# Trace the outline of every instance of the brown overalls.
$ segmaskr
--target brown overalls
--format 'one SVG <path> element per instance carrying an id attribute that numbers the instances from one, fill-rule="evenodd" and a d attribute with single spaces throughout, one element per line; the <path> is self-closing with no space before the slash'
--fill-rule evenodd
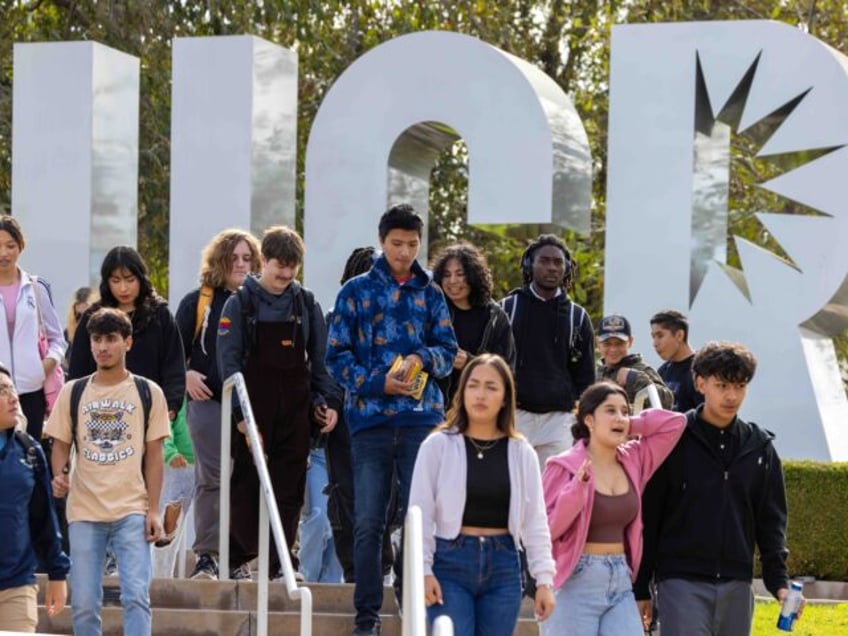
<path id="1" fill-rule="evenodd" d="M 310 447 L 310 369 L 306 359 L 306 347 L 301 322 L 304 318 L 302 293 L 295 296 L 292 318 L 282 322 L 257 322 L 255 340 L 243 372 L 252 408 L 263 443 L 270 477 L 290 553 L 296 537 L 299 519 L 304 500 L 307 464 Z M 258 475 L 243 435 L 235 435 L 233 442 L 234 465 L 231 480 L 231 516 L 230 537 L 231 565 L 235 567 L 256 557 L 258 553 L 258 523 L 260 488 Z M 271 536 L 270 573 L 272 577 L 280 570 L 280 562 L 275 545 Z M 298 561 L 292 556 L 293 566 L 298 569 Z"/>

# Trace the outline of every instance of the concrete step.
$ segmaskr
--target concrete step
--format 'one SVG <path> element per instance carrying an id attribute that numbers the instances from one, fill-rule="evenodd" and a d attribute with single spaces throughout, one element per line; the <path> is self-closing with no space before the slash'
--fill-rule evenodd
<path id="1" fill-rule="evenodd" d="M 258 584 L 254 582 L 216 581 L 181 579 L 155 579 L 150 588 L 151 606 L 157 608 L 212 610 L 256 610 Z M 350 584 L 308 584 L 313 600 L 313 611 L 318 612 L 347 614 L 353 611 L 353 596 L 354 586 Z M 269 586 L 269 611 L 280 612 L 299 611 L 300 602 L 289 598 L 284 583 L 271 582 Z M 117 577 L 103 578 L 104 592 L 104 605 L 119 605 L 119 581 Z M 380 614 L 397 614 L 392 587 L 385 587 Z M 525 597 L 521 610 L 521 617 L 533 618 L 533 603 Z M 43 602 L 46 577 L 39 574 L 39 603 Z"/>
<path id="2" fill-rule="evenodd" d="M 257 582 L 196 581 L 185 579 L 155 579 L 150 589 L 154 634 L 167 635 L 222 635 L 245 636 L 256 633 Z M 313 633 L 317 636 L 337 636 L 349 633 L 353 627 L 353 585 L 309 584 L 313 599 Z M 299 634 L 300 602 L 289 599 L 284 584 L 272 583 L 269 587 L 269 632 L 273 634 Z M 103 634 L 122 634 L 122 611 L 119 604 L 119 580 L 115 577 L 104 578 Z M 381 612 L 384 636 L 400 636 L 401 626 L 395 605 L 393 589 L 385 587 Z M 51 620 L 40 606 L 38 632 L 71 634 L 72 625 L 70 608 Z M 533 603 L 525 597 L 522 607 L 520 621 L 515 632 L 516 636 L 536 636 L 539 629 L 533 619 Z M 43 604 L 46 577 L 39 576 L 39 604 Z"/>
<path id="3" fill-rule="evenodd" d="M 228 610 L 208 610 L 201 612 L 190 609 L 154 608 L 153 613 L 153 635 L 158 636 L 247 636 L 256 634 L 256 613 L 252 611 Z M 349 634 L 353 628 L 353 617 L 349 614 L 315 612 L 313 616 L 313 636 L 339 636 Z M 269 634 L 298 635 L 300 626 L 300 614 L 292 612 L 275 612 L 268 615 Z M 38 632 L 46 634 L 72 634 L 71 612 L 68 608 L 57 617 L 48 618 L 44 609 L 40 606 Z M 102 611 L 102 635 L 107 636 L 121 636 L 123 632 L 121 607 L 104 607 Z M 382 620 L 382 636 L 401 636 L 401 620 L 395 615 L 383 615 Z M 522 618 L 515 629 L 514 636 L 538 636 L 538 627 L 534 620 Z"/>

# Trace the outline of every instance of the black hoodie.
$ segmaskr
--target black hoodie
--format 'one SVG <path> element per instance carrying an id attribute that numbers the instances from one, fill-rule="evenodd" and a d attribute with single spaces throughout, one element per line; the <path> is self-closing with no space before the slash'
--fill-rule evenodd
<path id="1" fill-rule="evenodd" d="M 581 393 L 595 381 L 594 352 L 594 336 L 590 318 L 584 308 L 571 301 L 565 292 L 549 300 L 542 300 L 526 285 L 502 299 L 501 304 L 511 323 L 515 340 L 516 359 L 515 368 L 516 388 L 518 408 L 535 413 L 546 413 L 556 411 L 571 411 Z"/>
<path id="2" fill-rule="evenodd" d="M 787 510 L 781 462 L 772 443 L 774 436 L 771 432 L 737 418 L 725 431 L 733 438 L 733 452 L 727 460 L 723 459 L 709 438 L 708 424 L 700 418 L 703 407 L 687 412 L 687 428 L 678 444 L 654 476 L 645 491 L 643 507 L 644 535 L 644 555 L 635 587 L 636 599 L 648 599 L 648 583 L 653 573 L 658 581 L 671 578 L 711 581 L 724 580 L 752 581 L 755 546 L 759 549 L 765 586 L 774 596 L 780 588 L 788 587 L 786 537 Z"/>

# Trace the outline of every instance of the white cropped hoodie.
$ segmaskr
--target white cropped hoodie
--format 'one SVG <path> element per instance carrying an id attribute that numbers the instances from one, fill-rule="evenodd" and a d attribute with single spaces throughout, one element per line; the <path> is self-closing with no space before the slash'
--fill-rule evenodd
<path id="1" fill-rule="evenodd" d="M 453 430 L 433 433 L 421 444 L 415 464 L 409 498 L 409 506 L 418 506 L 422 511 L 425 576 L 432 574 L 435 538 L 452 539 L 459 535 L 466 501 L 467 463 L 464 436 Z M 538 459 L 532 446 L 523 438 L 509 438 L 508 459 L 510 479 L 510 501 L 508 528 L 517 546 L 521 543 L 526 551 L 529 571 L 539 584 L 552 585 L 555 571 Z"/>
<path id="2" fill-rule="evenodd" d="M 35 282 L 31 276 L 19 268 L 20 276 L 20 284 L 16 307 L 14 335 L 10 339 L 7 327 L 5 304 L 0 301 L 0 361 L 10 369 L 17 391 L 22 394 L 42 389 L 45 379 L 42 362 L 38 352 L 39 322 L 37 308 L 40 305 L 44 327 L 48 342 L 47 357 L 55 359 L 60 365 L 67 347 L 60 322 L 45 284 Z M 38 306 L 34 296 L 38 293 Z"/>

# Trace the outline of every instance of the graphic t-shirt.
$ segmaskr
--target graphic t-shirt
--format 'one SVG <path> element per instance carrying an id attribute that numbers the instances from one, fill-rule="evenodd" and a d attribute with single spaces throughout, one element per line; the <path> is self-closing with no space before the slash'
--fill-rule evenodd
<path id="1" fill-rule="evenodd" d="M 112 386 L 104 386 L 89 380 L 80 400 L 76 436 L 76 457 L 72 471 L 67 508 L 68 521 L 111 522 L 135 513 L 146 514 L 149 506 L 142 468 L 142 461 L 145 448 L 143 407 L 133 378 L 129 374 L 124 381 Z M 70 403 L 72 382 L 63 387 L 45 428 L 45 434 L 67 443 L 71 443 Z M 163 439 L 170 435 L 170 426 L 164 394 L 157 384 L 149 380 L 152 400 L 146 441 Z"/>

